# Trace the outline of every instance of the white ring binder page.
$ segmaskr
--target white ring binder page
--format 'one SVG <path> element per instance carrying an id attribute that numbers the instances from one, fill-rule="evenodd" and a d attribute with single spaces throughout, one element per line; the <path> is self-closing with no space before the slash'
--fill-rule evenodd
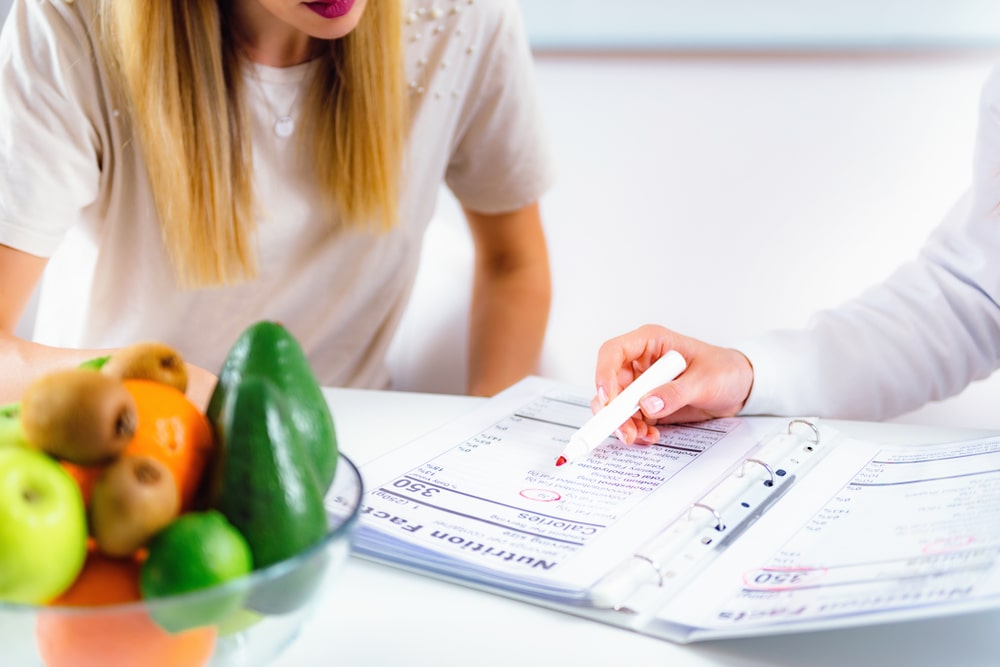
<path id="1" fill-rule="evenodd" d="M 926 617 L 1000 606 L 1000 438 L 992 437 L 963 442 L 890 448 L 847 438 L 834 445 L 805 484 L 798 484 L 764 514 L 750 532 L 701 572 L 709 585 L 696 585 L 679 592 L 658 611 L 650 629 L 653 634 L 689 634 L 688 639 L 750 635 Z"/>
<path id="2" fill-rule="evenodd" d="M 815 419 L 735 418 L 665 428 L 656 446 L 626 446 L 611 437 L 584 459 L 556 468 L 553 459 L 590 415 L 587 390 L 530 377 L 454 421 L 363 467 L 367 491 L 354 548 L 359 556 L 678 642 L 858 624 L 1000 606 L 1000 526 L 994 510 L 1000 503 L 1000 439 L 895 448 L 849 439 Z"/>

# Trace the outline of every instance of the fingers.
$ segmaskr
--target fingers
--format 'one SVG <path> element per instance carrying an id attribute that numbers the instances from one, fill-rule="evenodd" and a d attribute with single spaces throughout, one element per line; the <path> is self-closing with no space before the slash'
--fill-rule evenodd
<path id="1" fill-rule="evenodd" d="M 678 423 L 733 416 L 739 412 L 748 397 L 753 379 L 753 370 L 745 356 L 735 350 L 713 346 L 702 343 L 689 362 L 687 370 L 671 383 L 659 388 L 643 399 L 640 405 L 645 419 L 653 423 Z"/>
<path id="2" fill-rule="evenodd" d="M 746 357 L 736 350 L 715 346 L 682 335 L 658 325 L 647 325 L 606 341 L 599 349 L 595 380 L 600 395 L 613 398 L 658 359 L 671 349 L 678 351 L 687 360 L 687 369 L 674 380 L 650 392 L 640 402 L 641 412 L 621 429 L 623 442 L 641 441 L 659 435 L 654 424 L 698 421 L 737 414 L 747 400 L 753 380 L 753 369 Z M 592 405 L 595 410 L 606 404 L 605 400 Z"/>
<path id="3" fill-rule="evenodd" d="M 655 426 L 643 421 L 638 415 L 625 422 L 615 433 L 616 437 L 625 444 L 637 444 L 650 445 L 658 441 L 660 437 L 660 432 Z"/>
<path id="4" fill-rule="evenodd" d="M 660 436 L 659 430 L 654 426 L 643 421 L 641 414 L 638 414 L 634 417 L 629 419 L 614 432 L 614 436 L 624 443 L 652 444 L 658 440 Z M 591 399 L 590 407 L 594 414 L 606 406 L 609 400 L 606 394 L 599 388 L 597 395 Z"/>
<path id="5" fill-rule="evenodd" d="M 699 375 L 699 368 L 689 365 L 685 372 L 666 385 L 658 388 L 649 394 L 640 401 L 640 408 L 645 419 L 654 423 L 666 420 L 676 423 L 676 418 L 670 419 L 694 401 L 692 394 L 700 386 Z"/>
<path id="6" fill-rule="evenodd" d="M 204 411 L 207 407 L 217 382 L 217 378 L 213 373 L 195 365 L 186 363 L 189 381 L 188 380 L 187 396 L 197 406 Z"/>
<path id="7" fill-rule="evenodd" d="M 679 344 L 681 336 L 659 325 L 645 325 L 635 330 L 608 340 L 599 349 L 595 375 L 595 386 L 604 389 L 610 399 L 616 396 L 640 374 L 671 349 L 676 349 L 684 355 L 683 346 Z"/>

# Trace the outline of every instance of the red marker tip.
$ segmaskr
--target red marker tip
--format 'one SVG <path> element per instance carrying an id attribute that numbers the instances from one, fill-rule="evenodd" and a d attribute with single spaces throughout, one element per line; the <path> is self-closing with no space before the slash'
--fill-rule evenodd
<path id="1" fill-rule="evenodd" d="M 560 456 L 557 460 L 555 465 L 557 466 L 561 466 L 568 462 L 568 461 L 565 456 Z"/>

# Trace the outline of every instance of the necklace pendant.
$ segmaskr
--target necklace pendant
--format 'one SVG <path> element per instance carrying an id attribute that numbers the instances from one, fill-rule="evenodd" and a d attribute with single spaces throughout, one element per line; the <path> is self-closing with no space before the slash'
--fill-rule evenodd
<path id="1" fill-rule="evenodd" d="M 295 127 L 295 120 L 290 116 L 287 115 L 278 117 L 273 126 L 273 130 L 276 136 L 280 138 L 287 138 L 292 135 Z"/>

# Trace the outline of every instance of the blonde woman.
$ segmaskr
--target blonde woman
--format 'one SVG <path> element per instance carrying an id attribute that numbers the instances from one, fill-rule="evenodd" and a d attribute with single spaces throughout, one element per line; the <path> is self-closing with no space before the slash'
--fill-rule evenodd
<path id="1" fill-rule="evenodd" d="M 205 401 L 226 351 L 245 326 L 263 317 L 282 321 L 302 342 L 323 384 L 383 388 L 391 382 L 384 359 L 416 273 L 421 242 L 442 182 L 450 187 L 466 211 L 477 254 L 470 325 L 469 392 L 489 395 L 533 370 L 542 344 L 550 297 L 548 262 L 537 202 L 551 174 L 538 117 L 529 53 L 516 4 L 499 0 L 326 0 L 308 3 L 283 0 L 15 0 L 0 40 L 0 377 L 0 400 L 16 400 L 29 378 L 131 342 L 154 339 L 174 345 L 192 365 L 191 395 Z M 33 341 L 19 339 L 12 333 L 44 271 Z"/>

